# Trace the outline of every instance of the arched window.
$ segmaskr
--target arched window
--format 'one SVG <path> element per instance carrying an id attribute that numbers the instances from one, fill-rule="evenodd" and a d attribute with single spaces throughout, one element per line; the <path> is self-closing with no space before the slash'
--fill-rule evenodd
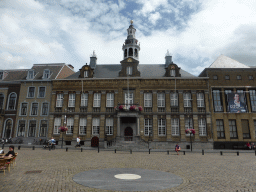
<path id="1" fill-rule="evenodd" d="M 11 119 L 7 119 L 5 122 L 3 136 L 3 138 L 10 138 L 11 136 L 12 128 L 13 124 L 13 120 Z"/>
<path id="2" fill-rule="evenodd" d="M 8 101 L 8 110 L 15 110 L 16 101 L 17 97 L 17 94 L 15 93 L 10 93 Z"/>
<path id="3" fill-rule="evenodd" d="M 138 57 L 138 52 L 136 48 L 135 51 L 135 57 Z"/>
<path id="4" fill-rule="evenodd" d="M 125 49 L 124 56 L 125 57 L 127 57 L 127 49 Z"/>
<path id="5" fill-rule="evenodd" d="M 4 108 L 4 95 L 2 94 L 0 94 L 0 110 Z"/>
<path id="6" fill-rule="evenodd" d="M 131 48 L 129 48 L 129 56 L 133 56 L 133 49 Z"/>

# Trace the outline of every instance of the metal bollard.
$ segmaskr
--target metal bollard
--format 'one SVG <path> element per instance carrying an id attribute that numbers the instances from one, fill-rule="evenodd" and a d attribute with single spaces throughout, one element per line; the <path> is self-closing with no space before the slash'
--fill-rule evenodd
<path id="1" fill-rule="evenodd" d="M 116 150 L 115 148 L 115 152 L 116 154 Z"/>
<path id="2" fill-rule="evenodd" d="M 169 155 L 169 150 L 167 150 L 167 155 Z"/>
<path id="3" fill-rule="evenodd" d="M 20 150 L 21 146 L 18 146 L 18 150 Z"/>
<path id="4" fill-rule="evenodd" d="M 32 149 L 35 150 L 35 146 L 33 146 Z"/>
<path id="5" fill-rule="evenodd" d="M 204 150 L 202 150 L 202 155 L 204 155 Z"/>
<path id="6" fill-rule="evenodd" d="M 185 155 L 185 151 L 183 151 L 183 155 Z"/>
<path id="7" fill-rule="evenodd" d="M 152 149 L 149 149 L 149 153 L 150 155 L 150 150 Z"/>
<path id="8" fill-rule="evenodd" d="M 224 152 L 220 151 L 220 155 L 223 155 L 223 153 Z"/>
<path id="9" fill-rule="evenodd" d="M 237 156 L 239 156 L 239 151 L 237 151 Z"/>
<path id="10" fill-rule="evenodd" d="M 132 150 L 130 150 L 130 154 L 132 154 Z"/>
<path id="11" fill-rule="evenodd" d="M 51 147 L 49 147 L 49 151 L 51 151 Z"/>
<path id="12" fill-rule="evenodd" d="M 68 147 L 66 147 L 66 152 L 68 152 Z"/>
<path id="13" fill-rule="evenodd" d="M 83 148 L 81 148 L 81 152 L 83 152 Z"/>

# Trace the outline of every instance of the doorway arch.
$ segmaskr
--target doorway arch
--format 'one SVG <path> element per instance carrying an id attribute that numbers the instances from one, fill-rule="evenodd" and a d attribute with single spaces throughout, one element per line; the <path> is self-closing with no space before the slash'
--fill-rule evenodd
<path id="1" fill-rule="evenodd" d="M 132 141 L 133 139 L 133 129 L 130 127 L 126 127 L 124 131 L 124 135 L 125 141 Z"/>

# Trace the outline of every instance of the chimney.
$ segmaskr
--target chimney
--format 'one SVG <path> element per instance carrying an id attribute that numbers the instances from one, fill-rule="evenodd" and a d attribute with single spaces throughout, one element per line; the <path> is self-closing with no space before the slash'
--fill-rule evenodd
<path id="1" fill-rule="evenodd" d="M 72 69 L 74 69 L 74 67 L 70 64 L 67 65 Z"/>
<path id="2" fill-rule="evenodd" d="M 170 64 L 174 63 L 172 61 L 172 57 L 170 53 L 169 54 L 169 50 L 168 49 L 165 57 L 165 65 L 166 69 Z"/>
<path id="3" fill-rule="evenodd" d="M 93 51 L 93 53 L 90 58 L 90 62 L 89 66 L 93 69 L 95 69 L 97 64 L 97 57 L 95 53 L 95 51 Z"/>

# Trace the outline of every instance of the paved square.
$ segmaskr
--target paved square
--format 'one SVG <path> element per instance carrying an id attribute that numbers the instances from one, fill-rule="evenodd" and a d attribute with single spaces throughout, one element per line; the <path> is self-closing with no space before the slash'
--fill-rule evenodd
<path id="1" fill-rule="evenodd" d="M 6 172 L 5 177 L 0 171 L 0 191 L 8 191 L 12 192 L 21 191 L 38 191 L 42 192 L 57 191 L 84 191 L 88 192 L 107 191 L 112 191 L 86 187 L 77 183 L 72 179 L 75 175 L 85 171 L 89 171 L 103 169 L 126 168 L 137 168 L 153 171 L 160 171 L 170 173 L 179 176 L 184 182 L 178 186 L 168 189 L 158 190 L 161 191 L 239 191 L 256 191 L 256 157 L 254 153 L 241 153 L 238 157 L 236 153 L 224 153 L 223 157 L 218 153 L 206 153 L 203 155 L 200 153 L 189 153 L 177 155 L 173 153 L 169 155 L 165 152 L 152 152 L 149 154 L 146 152 L 125 152 L 101 151 L 98 154 L 97 150 L 83 150 L 83 153 L 79 150 L 71 149 L 67 152 L 63 149 L 57 149 L 52 151 L 44 150 L 38 147 L 34 150 L 27 148 L 21 148 L 21 150 L 14 150 L 19 153 L 16 162 L 16 167 L 12 168 L 10 173 Z M 28 174 L 24 174 L 28 171 L 36 171 Z"/>

